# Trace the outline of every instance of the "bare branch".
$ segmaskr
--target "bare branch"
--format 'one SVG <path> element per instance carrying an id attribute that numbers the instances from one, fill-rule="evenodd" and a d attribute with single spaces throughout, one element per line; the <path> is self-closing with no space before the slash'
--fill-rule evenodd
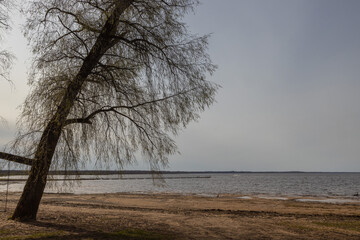
<path id="1" fill-rule="evenodd" d="M 2 152 L 0 152 L 0 159 L 1 159 L 18 163 L 31 166 L 33 165 L 34 160 L 32 159 L 27 158 L 11 154 Z"/>

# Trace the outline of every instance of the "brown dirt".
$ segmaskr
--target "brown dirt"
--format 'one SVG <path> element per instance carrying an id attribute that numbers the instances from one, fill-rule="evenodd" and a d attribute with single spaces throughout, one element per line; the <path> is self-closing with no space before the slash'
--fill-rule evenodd
<path id="1" fill-rule="evenodd" d="M 19 193 L 11 193 L 9 206 L 10 210 L 0 213 L 0 240 L 11 239 L 360 239 L 360 207 L 359 203 L 345 204 L 311 203 L 297 202 L 293 200 L 276 200 L 256 198 L 250 199 L 237 199 L 232 196 L 221 196 L 217 198 L 166 194 L 96 194 L 82 195 L 60 194 L 46 194 L 43 198 L 38 215 L 38 221 L 27 223 L 23 223 L 7 220 L 19 197 Z M 4 205 L 2 197 L 0 207 Z"/>

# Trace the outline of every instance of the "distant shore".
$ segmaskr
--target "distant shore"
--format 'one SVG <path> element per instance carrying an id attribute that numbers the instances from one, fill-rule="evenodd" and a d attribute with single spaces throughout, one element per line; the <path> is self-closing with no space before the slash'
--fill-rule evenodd
<path id="1" fill-rule="evenodd" d="M 268 173 L 274 173 L 278 174 L 285 173 L 283 174 L 290 173 L 336 173 L 360 173 L 360 172 L 323 172 L 315 171 L 311 172 L 307 171 L 159 171 L 137 170 L 123 170 L 119 171 L 109 170 L 71 170 L 65 171 L 59 170 L 61 171 L 50 171 L 48 175 L 112 175 L 135 174 L 192 174 L 247 174 L 251 173 L 255 174 Z M 11 175 L 11 176 L 18 175 L 28 175 L 30 171 L 26 170 L 12 170 L 8 171 L 3 169 L 4 170 L 0 170 L 0 176 L 4 176 Z"/>
<path id="2" fill-rule="evenodd" d="M 79 181 L 99 180 L 133 180 L 154 179 L 195 179 L 202 178 L 200 179 L 206 178 L 210 178 L 212 177 L 207 175 L 199 176 L 151 176 L 145 177 L 147 176 L 131 177 L 121 177 L 123 176 L 117 177 L 100 177 L 95 175 L 95 177 L 91 177 L 71 178 L 50 178 L 46 180 L 49 181 L 76 181 L 81 180 Z M 0 182 L 8 182 L 6 181 L 15 182 L 24 182 L 28 179 L 24 178 L 8 178 L 10 179 L 4 178 L 0 178 Z M 62 175 L 56 175 L 59 176 L 64 176 Z M 12 175 L 15 176 L 19 176 L 17 175 Z"/>
<path id="3" fill-rule="evenodd" d="M 359 239 L 360 233 L 360 203 L 334 204 L 315 202 L 303 202 L 288 200 L 259 198 L 255 196 L 248 198 L 236 198 L 231 195 L 222 195 L 218 197 L 207 197 L 191 195 L 163 194 L 128 194 L 124 193 L 110 194 L 86 194 L 82 195 L 62 194 L 45 194 L 40 207 L 37 222 L 27 223 L 20 223 L 6 220 L 9 215 L 14 208 L 19 197 L 19 193 L 9 193 L 8 212 L 0 212 L 0 239 L 126 239 L 130 236 L 134 239 L 293 239 Z M 0 211 L 4 204 L 4 196 L 0 196 Z"/>

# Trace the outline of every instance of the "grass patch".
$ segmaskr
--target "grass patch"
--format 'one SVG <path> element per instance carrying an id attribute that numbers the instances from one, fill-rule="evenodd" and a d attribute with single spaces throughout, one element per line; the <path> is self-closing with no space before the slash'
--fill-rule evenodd
<path id="1" fill-rule="evenodd" d="M 294 231 L 301 232 L 313 230 L 314 229 L 309 226 L 306 226 L 298 223 L 292 222 L 282 222 L 281 225 L 282 225 L 288 229 Z"/>
<path id="2" fill-rule="evenodd" d="M 5 234 L 9 234 L 12 232 L 9 230 L 0 230 L 0 236 Z"/>
<path id="3" fill-rule="evenodd" d="M 112 239 L 116 239 L 120 240 L 124 239 L 135 240 L 161 240 L 165 239 L 165 236 L 162 235 L 157 233 L 151 232 L 146 231 L 138 229 L 125 229 L 127 230 L 123 230 L 115 232 L 110 233 L 106 233 L 106 235 Z"/>
<path id="4" fill-rule="evenodd" d="M 36 233 L 29 235 L 22 235 L 2 236 L 5 234 L 9 234 L 12 232 L 0 232 L 0 240 L 34 240 L 45 239 L 49 240 L 70 239 L 93 240 L 98 239 L 125 240 L 162 240 L 169 239 L 167 235 L 167 237 L 158 233 L 137 229 L 126 229 L 121 231 L 111 232 L 97 232 L 81 234 L 68 235 L 64 235 L 64 232 L 44 232 Z"/>
<path id="5" fill-rule="evenodd" d="M 358 232 L 360 232 L 360 221 L 340 221 L 338 222 L 315 222 L 315 224 L 322 226 L 333 228 L 343 229 L 346 230 L 350 230 Z"/>
<path id="6" fill-rule="evenodd" d="M 35 233 L 30 235 L 23 235 L 21 236 L 17 235 L 11 236 L 7 236 L 1 237 L 0 235 L 0 240 L 29 240 L 44 239 L 63 236 L 63 233 L 61 232 L 43 232 L 39 233 Z M 9 234 L 9 232 L 6 233 Z M 1 235 L 1 231 L 0 233 Z M 5 232 L 4 234 L 6 234 Z"/>

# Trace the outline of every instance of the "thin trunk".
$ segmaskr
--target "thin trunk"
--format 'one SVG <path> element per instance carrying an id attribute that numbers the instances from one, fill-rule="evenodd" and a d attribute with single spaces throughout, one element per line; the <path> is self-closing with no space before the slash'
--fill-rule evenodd
<path id="1" fill-rule="evenodd" d="M 52 159 L 63 128 L 65 124 L 68 115 L 80 91 L 83 84 L 88 76 L 99 61 L 103 54 L 116 43 L 111 36 L 115 35 L 121 14 L 130 6 L 133 0 L 116 1 L 117 2 L 113 12 L 106 22 L 92 49 L 89 54 L 85 59 L 81 68 L 73 81 L 71 81 L 57 110 L 53 117 L 49 122 L 43 133 L 35 154 L 34 163 L 32 167 L 21 197 L 11 219 L 20 221 L 35 220 L 39 206 L 46 184 L 47 177 L 51 164 Z"/>

